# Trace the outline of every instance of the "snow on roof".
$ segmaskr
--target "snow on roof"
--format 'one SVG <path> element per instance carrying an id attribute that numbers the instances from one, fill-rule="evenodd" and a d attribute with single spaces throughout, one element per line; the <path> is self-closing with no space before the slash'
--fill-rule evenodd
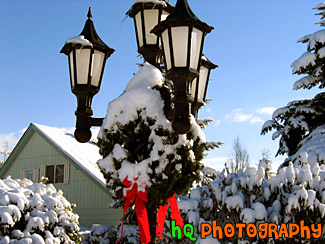
<path id="1" fill-rule="evenodd" d="M 97 161 L 103 157 L 99 153 L 99 148 L 95 143 L 91 142 L 85 143 L 78 143 L 74 137 L 73 132 L 64 128 L 58 128 L 32 123 L 32 125 L 38 129 L 43 135 L 53 143 L 65 154 L 77 164 L 84 170 L 88 173 L 99 183 L 105 187 L 106 182 L 98 166 L 97 165 Z"/>
<path id="2" fill-rule="evenodd" d="M 161 4 L 166 5 L 166 2 L 161 0 L 135 0 L 134 3 L 135 4 L 140 2 L 141 4 L 141 2 L 144 3 L 151 2 L 157 4 Z"/>
<path id="3" fill-rule="evenodd" d="M 81 44 L 83 46 L 91 46 L 91 47 L 93 46 L 91 42 L 89 40 L 85 39 L 83 35 L 78 35 L 80 36 L 76 36 L 69 39 L 64 42 L 67 44 L 71 43 L 74 44 Z"/>

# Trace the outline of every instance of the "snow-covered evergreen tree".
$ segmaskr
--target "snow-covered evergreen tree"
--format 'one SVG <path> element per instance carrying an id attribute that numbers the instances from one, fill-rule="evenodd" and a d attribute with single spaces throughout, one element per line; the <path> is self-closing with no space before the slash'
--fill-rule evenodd
<path id="1" fill-rule="evenodd" d="M 192 130 L 186 135 L 179 135 L 174 132 L 169 121 L 166 118 L 164 114 L 164 103 L 158 90 L 152 89 L 156 86 L 162 85 L 163 78 L 159 70 L 153 66 L 145 64 L 143 68 L 137 73 L 127 86 L 125 92 L 119 97 L 110 103 L 107 112 L 107 116 L 104 120 L 99 136 L 100 153 L 103 155 L 104 159 L 99 161 L 99 165 L 107 181 L 107 186 L 115 192 L 115 196 L 118 200 L 122 198 L 122 182 L 127 176 L 131 181 L 136 178 L 144 183 L 148 188 L 148 205 L 156 204 L 157 205 L 164 204 L 166 200 L 176 192 L 177 194 L 186 193 L 192 185 L 193 182 L 200 179 L 200 173 L 202 166 L 200 162 L 204 156 L 204 151 L 215 146 L 205 142 L 205 136 L 198 125 L 192 117 Z"/>
<path id="2" fill-rule="evenodd" d="M 46 185 L 42 183 L 34 183 L 30 180 L 26 179 L 20 180 L 14 180 L 9 177 L 0 181 L 0 244 L 18 243 L 57 244 L 66 243 L 68 244 L 81 243 L 81 237 L 79 234 L 79 224 L 78 220 L 79 216 L 73 212 L 74 205 L 69 203 L 63 195 L 62 191 L 57 191 L 52 184 Z"/>
<path id="3" fill-rule="evenodd" d="M 160 71 L 153 66 L 146 63 L 128 84 L 123 94 L 109 104 L 106 117 L 99 133 L 99 140 L 98 144 L 103 158 L 98 164 L 107 181 L 107 187 L 114 192 L 115 199 L 122 199 L 123 189 L 123 182 L 126 178 L 133 183 L 136 182 L 140 191 L 148 190 L 148 199 L 147 208 L 157 209 L 159 205 L 165 205 L 168 198 L 172 197 L 174 193 L 179 194 L 186 194 L 192 186 L 194 181 L 199 181 L 202 168 L 201 161 L 205 155 L 205 151 L 220 145 L 216 143 L 209 143 L 205 142 L 205 136 L 200 127 L 192 116 L 192 128 L 188 134 L 184 135 L 175 134 L 170 123 L 164 113 L 164 102 L 158 90 L 153 88 L 163 85 L 163 77 Z"/>
<path id="4" fill-rule="evenodd" d="M 296 153 L 299 148 L 298 146 L 301 141 L 319 126 L 324 125 L 325 121 L 325 93 L 320 93 L 312 99 L 308 99 L 290 102 L 287 106 L 277 109 L 273 114 L 272 119 L 264 123 L 262 130 L 262 135 L 273 129 L 277 130 L 273 135 L 273 139 L 280 137 L 280 145 L 277 154 L 286 154 L 290 156 Z M 299 39 L 298 42 L 307 43 L 307 52 L 303 53 L 299 58 L 292 63 L 293 73 L 298 75 L 305 74 L 304 77 L 295 82 L 294 89 L 310 89 L 318 85 L 320 89 L 325 87 L 325 30 L 323 29 L 312 34 L 307 35 Z M 324 26 L 325 10 L 325 3 L 321 3 L 313 8 L 320 10 L 321 20 L 317 22 Z"/>
<path id="5" fill-rule="evenodd" d="M 280 145 L 277 154 L 283 155 L 286 154 L 290 156 L 296 153 L 299 148 L 298 146 L 301 141 L 308 135 L 318 127 L 325 124 L 325 93 L 321 93 L 317 95 L 312 99 L 301 100 L 290 102 L 287 106 L 278 109 L 273 113 L 272 120 L 266 121 L 263 126 L 262 130 L 262 134 L 266 133 L 273 129 L 277 130 L 276 131 L 271 138 L 275 139 L 280 137 Z"/>

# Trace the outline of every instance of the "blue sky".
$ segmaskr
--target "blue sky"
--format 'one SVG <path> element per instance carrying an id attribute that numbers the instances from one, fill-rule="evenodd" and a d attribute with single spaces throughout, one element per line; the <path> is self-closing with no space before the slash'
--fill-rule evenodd
<path id="1" fill-rule="evenodd" d="M 262 148 L 269 149 L 273 158 L 278 148 L 278 141 L 272 141 L 271 135 L 259 136 L 263 122 L 270 119 L 273 109 L 281 107 L 293 100 L 311 98 L 320 91 L 320 89 L 292 91 L 293 84 L 300 77 L 292 74 L 290 64 L 306 50 L 306 45 L 296 42 L 301 37 L 321 29 L 319 25 L 314 24 L 319 18 L 311 8 L 322 1 L 312 0 L 188 0 L 193 11 L 199 18 L 215 28 L 206 38 L 204 54 L 220 67 L 212 72 L 207 97 L 214 99 L 198 113 L 200 118 L 209 117 L 215 120 L 205 131 L 209 141 L 225 141 L 224 146 L 211 152 L 208 156 L 213 162 L 220 162 L 220 167 L 231 152 L 233 141 L 238 135 L 250 154 L 252 166 L 256 163 L 260 157 Z M 71 128 L 75 123 L 76 98 L 70 91 L 67 57 L 59 52 L 66 39 L 80 34 L 85 22 L 88 8 L 91 5 L 96 30 L 104 42 L 117 51 L 107 61 L 100 93 L 95 96 L 93 103 L 93 109 L 96 117 L 105 117 L 108 102 L 122 93 L 127 83 L 139 69 L 136 63 L 142 62 L 137 56 L 136 43 L 132 19 L 125 19 L 125 14 L 132 4 L 133 0 L 55 0 L 1 0 L 0 5 L 0 17 L 2 33 L 0 37 L 0 56 L 1 78 L 0 100 L 1 108 L 0 131 L 0 148 L 6 139 L 12 147 L 21 134 L 21 130 L 27 127 L 32 122 L 51 126 Z M 273 159 L 278 164 L 284 157 Z M 174 6 L 176 0 L 169 1 Z"/>

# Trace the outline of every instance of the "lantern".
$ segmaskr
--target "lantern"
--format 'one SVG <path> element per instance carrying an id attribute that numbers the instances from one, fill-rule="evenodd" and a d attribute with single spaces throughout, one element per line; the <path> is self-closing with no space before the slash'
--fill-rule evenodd
<path id="1" fill-rule="evenodd" d="M 92 19 L 91 10 L 89 7 L 87 18 L 88 17 L 83 30 L 80 35 L 70 39 L 68 39 L 60 52 L 65 54 L 68 56 L 69 64 L 71 87 L 72 92 L 76 95 L 78 103 L 77 109 L 75 113 L 77 120 L 75 134 L 75 138 L 80 142 L 88 142 L 91 137 L 90 127 L 93 125 L 100 125 L 101 121 L 91 118 L 93 114 L 91 107 L 93 96 L 98 93 L 100 87 L 106 60 L 115 50 L 106 45 L 96 33 Z"/>
<path id="2" fill-rule="evenodd" d="M 139 53 L 143 56 L 146 61 L 155 66 L 159 65 L 161 54 L 162 56 L 161 50 L 159 46 L 159 38 L 155 34 L 151 33 L 151 30 L 168 16 L 174 8 L 170 4 L 164 1 L 160 1 L 158 2 L 139 2 L 135 3 L 127 13 L 127 15 L 134 19 L 134 24 L 136 35 L 138 50 Z"/>
<path id="3" fill-rule="evenodd" d="M 204 106 L 204 103 L 206 99 L 206 94 L 209 81 L 210 77 L 210 71 L 215 68 L 218 67 L 216 64 L 214 64 L 203 55 L 202 57 L 200 69 L 199 74 L 199 76 L 193 80 L 191 89 L 191 93 L 194 100 L 191 106 L 192 113 L 195 118 L 197 118 L 198 111 L 203 104 Z"/>
<path id="4" fill-rule="evenodd" d="M 175 131 L 180 134 L 185 134 L 191 129 L 191 105 L 193 99 L 190 93 L 191 84 L 194 78 L 198 76 L 199 72 L 204 41 L 206 34 L 210 32 L 214 28 L 199 20 L 192 11 L 189 6 L 187 0 L 177 0 L 177 1 L 174 11 L 163 21 L 151 31 L 161 38 L 166 69 L 166 77 L 171 79 L 174 84 L 174 95 L 175 115 L 172 124 Z"/>

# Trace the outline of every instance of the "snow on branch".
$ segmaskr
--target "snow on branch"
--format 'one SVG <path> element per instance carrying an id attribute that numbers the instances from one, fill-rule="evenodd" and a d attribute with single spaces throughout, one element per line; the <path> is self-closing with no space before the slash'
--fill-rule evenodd
<path id="1" fill-rule="evenodd" d="M 291 64 L 291 66 L 293 69 L 293 74 L 298 73 L 303 69 L 308 68 L 306 67 L 316 65 L 316 59 L 317 57 L 315 53 L 312 53 L 306 52 L 303 54 L 296 60 Z"/>
<path id="2" fill-rule="evenodd" d="M 298 42 L 304 43 L 308 42 L 310 40 L 311 36 L 311 34 L 309 34 L 304 36 L 300 38 L 299 38 L 297 42 L 300 43 Z"/>
<path id="3" fill-rule="evenodd" d="M 312 34 L 311 34 L 308 46 L 308 49 L 309 51 L 314 50 L 317 44 L 317 43 L 324 44 L 325 42 L 325 31 L 324 29 L 319 31 L 318 31 Z"/>
<path id="4" fill-rule="evenodd" d="M 313 76 L 307 75 L 309 76 L 306 76 L 300 79 L 294 83 L 293 89 L 296 90 L 300 89 L 301 88 L 307 88 L 317 81 L 317 78 Z"/>

